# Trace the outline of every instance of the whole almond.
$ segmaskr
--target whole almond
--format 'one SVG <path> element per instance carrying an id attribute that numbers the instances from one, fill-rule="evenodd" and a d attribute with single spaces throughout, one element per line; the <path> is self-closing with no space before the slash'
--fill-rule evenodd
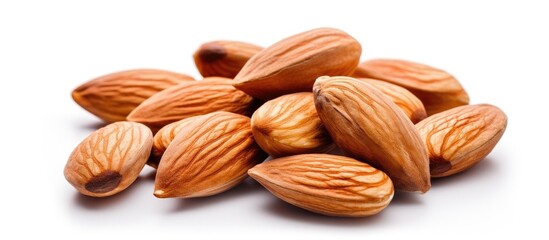
<path id="1" fill-rule="evenodd" d="M 86 110 L 107 122 L 125 121 L 128 114 L 146 99 L 160 91 L 183 82 L 189 82 L 195 79 L 187 75 L 162 70 L 150 69 L 137 69 L 113 73 L 95 79 L 81 85 L 72 92 L 72 97 L 76 103 Z"/>
<path id="2" fill-rule="evenodd" d="M 427 148 L 430 160 L 430 169 L 432 177 L 442 177 L 452 175 L 472 167 L 487 156 L 491 152 L 502 136 L 507 126 L 507 118 L 504 112 L 494 106 L 486 104 L 473 105 L 457 107 L 431 116 L 425 119 L 416 125 L 423 140 Z"/>
<path id="3" fill-rule="evenodd" d="M 253 102 L 253 98 L 241 91 L 236 89 L 232 86 L 232 80 L 226 78 L 212 77 L 199 81 L 184 83 L 169 88 L 156 94 L 145 101 L 129 114 L 128 120 L 142 123 L 156 130 L 170 123 L 186 118 L 218 111 L 225 111 L 243 114 L 247 114 Z"/>
<path id="4" fill-rule="evenodd" d="M 263 48 L 252 44 L 236 41 L 225 41 L 221 40 L 219 41 L 214 41 L 203 44 L 193 55 L 194 61 L 199 71 L 203 77 L 212 77 L 217 76 L 221 77 L 234 78 L 250 58 L 263 49 Z"/>
<path id="5" fill-rule="evenodd" d="M 307 153 L 326 152 L 333 148 L 333 144 L 316 111 L 315 107 L 313 94 L 309 92 L 301 92 L 282 96 L 267 102 L 255 111 L 251 119 L 252 131 L 256 141 L 270 156 L 277 157 Z"/>
<path id="6" fill-rule="evenodd" d="M 248 171 L 249 175 L 279 198 L 293 205 L 318 213 L 331 216 L 358 217 L 368 216 L 376 214 L 385 208 L 390 202 L 394 193 L 393 184 L 387 175 L 365 163 L 347 157 L 324 154 L 304 154 L 275 159 L 258 165 Z"/>
<path id="7" fill-rule="evenodd" d="M 267 155 L 255 144 L 251 130 L 250 119 L 242 115 L 226 112 L 215 112 L 195 118 L 181 130 L 166 150 L 159 164 L 156 177 L 154 195 L 160 198 L 179 197 L 184 198 L 199 197 L 213 195 L 229 189 L 243 181 L 247 176 L 246 171 L 264 160 Z"/>
<path id="8" fill-rule="evenodd" d="M 423 103 L 428 114 L 431 115 L 455 107 L 469 104 L 469 96 L 456 78 L 444 71 L 433 67 L 417 63 L 402 60 L 380 59 L 365 61 L 359 65 L 352 76 L 357 77 L 373 78 L 389 82 L 403 87 L 407 89 L 417 96 Z"/>
<path id="9" fill-rule="evenodd" d="M 413 94 L 409 91 L 397 85 L 382 81 L 373 79 L 365 78 L 358 78 L 359 80 L 367 82 L 380 91 L 387 97 L 393 101 L 408 117 L 413 123 L 417 123 L 427 117 L 426 111 L 421 101 Z"/>
<path id="10" fill-rule="evenodd" d="M 188 123 L 192 122 L 194 118 L 200 117 L 202 115 L 198 115 L 200 116 L 191 117 L 175 122 L 169 124 L 163 127 L 154 135 L 154 139 L 152 148 L 151 155 L 147 163 L 149 165 L 154 168 L 157 168 L 161 158 L 164 153 L 166 149 L 176 136 Z"/>
<path id="11" fill-rule="evenodd" d="M 430 189 L 429 162 L 425 147 L 414 125 L 398 107 L 378 90 L 368 83 L 347 77 L 319 77 L 314 86 L 315 104 L 320 118 L 336 144 L 347 154 L 357 159 L 364 161 L 381 170 L 390 176 L 396 188 L 401 190 L 426 192 Z"/>
<path id="12" fill-rule="evenodd" d="M 99 129 L 86 138 L 74 149 L 69 158 L 64 170 L 64 174 L 67 181 L 81 193 L 88 196 L 99 197 L 111 196 L 127 188 L 130 184 L 134 182 L 143 168 L 149 156 L 153 138 L 152 133 L 147 127 L 139 123 L 127 122 L 116 122 Z"/>
<path id="13" fill-rule="evenodd" d="M 265 100 L 272 99 L 285 94 L 299 92 L 310 92 L 316 78 L 323 75 L 347 75 L 352 73 L 358 64 L 361 53 L 361 46 L 356 40 L 343 31 L 329 28 L 319 28 L 295 35 L 280 41 L 258 53 L 248 61 L 235 78 L 234 86 L 254 97 Z"/>

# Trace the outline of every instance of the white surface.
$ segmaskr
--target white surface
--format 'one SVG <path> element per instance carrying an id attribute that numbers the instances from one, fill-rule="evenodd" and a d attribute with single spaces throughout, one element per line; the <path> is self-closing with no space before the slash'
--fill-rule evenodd
<path id="1" fill-rule="evenodd" d="M 549 44 L 547 7 L 541 1 L 489 2 L 453 3 L 434 1 L 377 1 L 370 3 L 343 1 L 282 2 L 232 1 L 172 1 L 90 1 L 86 3 L 73 1 L 1 1 L 0 6 L 0 67 L 3 170 L 1 176 L 1 238 L 13 234 L 24 236 L 87 239 L 109 238 L 190 239 L 215 236 L 219 239 L 280 239 L 284 237 L 308 239 L 390 239 L 394 238 L 441 239 L 470 237 L 533 236 L 546 235 L 548 158 L 547 154 L 547 92 Z M 73 88 L 94 77 L 114 71 L 144 67 L 167 69 L 199 76 L 191 59 L 192 52 L 203 42 L 218 39 L 242 40 L 266 46 L 292 34 L 323 26 L 340 28 L 357 38 L 363 44 L 363 58 L 388 57 L 419 61 L 447 70 L 460 80 L 470 95 L 473 103 L 491 103 L 502 108 L 509 117 L 508 129 L 495 150 L 478 166 L 460 175 L 433 181 L 432 190 L 425 195 L 398 193 L 389 207 L 379 215 L 363 219 L 345 219 L 324 217 L 292 207 L 275 198 L 253 181 L 249 181 L 233 190 L 210 198 L 186 200 L 174 199 L 161 200 L 154 197 L 151 169 L 145 169 L 136 183 L 128 190 L 112 198 L 94 199 L 79 195 L 65 180 L 62 173 L 65 162 L 72 149 L 101 122 L 77 106 L 69 96 Z"/>

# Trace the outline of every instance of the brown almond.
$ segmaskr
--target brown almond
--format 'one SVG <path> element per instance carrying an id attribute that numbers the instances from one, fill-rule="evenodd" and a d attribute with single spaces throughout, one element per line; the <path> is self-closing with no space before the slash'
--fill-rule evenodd
<path id="1" fill-rule="evenodd" d="M 153 146 L 152 148 L 151 155 L 147 163 L 149 165 L 154 168 L 157 168 L 161 158 L 164 153 L 166 149 L 176 136 L 188 123 L 192 122 L 194 118 L 201 117 L 196 115 L 195 117 L 191 117 L 171 123 L 161 128 L 154 136 Z"/>
<path id="2" fill-rule="evenodd" d="M 502 110 L 494 106 L 487 104 L 474 105 L 457 107 L 431 116 L 418 123 L 416 126 L 427 148 L 430 161 L 430 169 L 432 177 L 442 177 L 455 174 L 470 168 L 486 157 L 493 149 L 501 138 L 507 126 L 507 117 Z"/>
<path id="3" fill-rule="evenodd" d="M 153 138 L 152 133 L 146 126 L 138 123 L 121 121 L 111 124 L 99 129 L 83 140 L 74 150 L 71 154 L 64 170 L 64 175 L 68 182 L 82 194 L 95 197 L 103 197 L 113 195 L 127 188 L 130 184 L 134 182 L 143 168 L 149 156 Z"/>
<path id="4" fill-rule="evenodd" d="M 327 152 L 334 146 L 315 109 L 313 93 L 308 92 L 301 92 L 282 96 L 267 102 L 255 111 L 251 119 L 252 129 L 256 141 L 270 156 L 277 157 L 308 153 Z"/>
<path id="5" fill-rule="evenodd" d="M 374 87 L 379 90 L 387 97 L 393 101 L 408 117 L 413 123 L 417 123 L 427 117 L 426 111 L 421 101 L 413 94 L 409 91 L 397 85 L 387 82 L 373 79 L 365 78 L 356 78 L 359 80 L 364 81 L 370 84 Z"/>
<path id="6" fill-rule="evenodd" d="M 215 112 L 195 118 L 182 129 L 167 148 L 159 164 L 156 177 L 154 196 L 161 198 L 179 197 L 184 198 L 210 196 L 228 190 L 243 181 L 247 176 L 246 171 L 264 160 L 267 156 L 254 141 L 250 124 L 250 118 L 242 115 L 226 112 Z"/>
<path id="7" fill-rule="evenodd" d="M 419 98 L 423 103 L 428 114 L 431 115 L 455 107 L 469 104 L 469 96 L 456 78 L 445 71 L 426 65 L 408 61 L 387 59 L 376 59 L 362 62 L 354 72 L 353 77 L 358 77 L 371 78 L 386 81 L 398 85 L 407 89 Z"/>
<path id="8" fill-rule="evenodd" d="M 248 171 L 249 175 L 279 198 L 293 205 L 318 213 L 331 216 L 356 217 L 370 216 L 378 213 L 390 203 L 394 193 L 393 184 L 387 175 L 381 171 L 374 168 L 367 164 L 348 157 L 324 154 L 304 154 L 275 159 L 258 165 Z"/>
<path id="9" fill-rule="evenodd" d="M 253 102 L 253 98 L 240 90 L 235 89 L 232 85 L 232 80 L 225 78 L 213 77 L 199 81 L 184 83 L 169 88 L 156 94 L 145 101 L 129 114 L 128 120 L 142 123 L 156 130 L 170 123 L 186 118 L 218 111 L 225 111 L 243 114 L 249 113 L 250 107 Z"/>
<path id="10" fill-rule="evenodd" d="M 415 127 L 402 111 L 388 98 L 370 84 L 348 77 L 319 77 L 316 82 L 314 87 L 315 103 L 318 114 L 335 143 L 348 155 L 368 163 L 374 167 L 383 171 L 390 177 L 398 190 L 426 192 L 430 189 L 429 162 L 425 147 Z"/>
<path id="11" fill-rule="evenodd" d="M 153 95 L 167 88 L 183 82 L 189 82 L 195 80 L 190 76 L 183 74 L 168 71 L 152 69 L 137 69 L 113 73 L 92 80 L 81 85 L 72 92 L 72 97 L 76 103 L 86 110 L 107 122 L 125 121 L 128 114 L 140 104 Z"/>
<path id="12" fill-rule="evenodd" d="M 341 30 L 329 28 L 319 28 L 295 35 L 280 41 L 258 53 L 249 60 L 235 78 L 234 86 L 252 96 L 260 99 L 267 100 L 290 93 L 301 92 L 310 92 L 316 78 L 325 75 L 347 75 L 352 73 L 358 64 L 361 53 L 361 46 L 356 40 Z"/>
<path id="13" fill-rule="evenodd" d="M 248 43 L 236 41 L 227 41 L 222 40 L 216 41 L 208 42 L 200 46 L 200 48 L 194 53 L 193 57 L 197 68 L 203 77 L 212 77 L 216 76 L 230 78 L 234 78 L 250 58 L 263 49 L 262 47 Z"/>

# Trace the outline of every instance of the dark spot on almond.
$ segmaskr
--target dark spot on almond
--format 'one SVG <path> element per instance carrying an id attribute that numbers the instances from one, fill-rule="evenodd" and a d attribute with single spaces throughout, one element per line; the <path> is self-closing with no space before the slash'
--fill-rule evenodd
<path id="1" fill-rule="evenodd" d="M 122 176 L 117 172 L 108 170 L 94 177 L 85 185 L 85 189 L 91 192 L 96 193 L 105 193 L 110 191 L 114 189 L 120 184 Z"/>
<path id="2" fill-rule="evenodd" d="M 436 175 L 441 174 L 451 169 L 452 165 L 450 162 L 441 157 L 430 157 L 430 171 L 431 175 Z"/>
<path id="3" fill-rule="evenodd" d="M 214 43 L 210 43 L 202 46 L 199 52 L 199 57 L 202 61 L 207 62 L 213 62 L 223 58 L 227 55 L 227 52 L 224 47 L 218 44 Z"/>

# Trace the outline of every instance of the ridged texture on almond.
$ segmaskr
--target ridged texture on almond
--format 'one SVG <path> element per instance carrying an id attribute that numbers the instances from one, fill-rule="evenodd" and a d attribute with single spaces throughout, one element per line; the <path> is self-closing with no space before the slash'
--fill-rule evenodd
<path id="1" fill-rule="evenodd" d="M 193 55 L 196 66 L 203 77 L 210 77 L 217 76 L 221 77 L 234 78 L 250 58 L 263 49 L 263 48 L 252 44 L 236 41 L 214 41 L 203 44 Z"/>
<path id="2" fill-rule="evenodd" d="M 308 153 L 320 153 L 329 151 L 334 146 L 315 109 L 313 93 L 308 92 L 285 95 L 269 101 L 256 110 L 251 119 L 252 125 L 252 130 L 256 141 L 270 156 L 277 157 Z"/>
<path id="3" fill-rule="evenodd" d="M 264 160 L 267 156 L 254 141 L 250 124 L 250 118 L 237 114 L 225 112 L 215 112 L 196 118 L 183 128 L 168 147 L 161 160 L 157 171 L 154 195 L 160 198 L 177 197 L 187 198 L 213 195 L 229 189 L 241 182 L 247 177 L 246 171 Z"/>
<path id="4" fill-rule="evenodd" d="M 235 89 L 232 85 L 232 80 L 225 78 L 213 77 L 199 81 L 188 83 L 183 83 L 160 92 L 145 101 L 129 114 L 128 120 L 142 123 L 154 129 L 158 129 L 170 123 L 186 118 L 218 111 L 225 111 L 243 114 L 247 114 L 253 101 L 252 97 L 239 90 Z"/>
<path id="5" fill-rule="evenodd" d="M 299 92 L 310 92 L 316 78 L 325 75 L 347 75 L 352 73 L 358 64 L 361 53 L 361 46 L 356 40 L 343 31 L 329 28 L 319 28 L 295 35 L 280 41 L 258 53 L 250 59 L 235 78 L 235 87 L 259 99 L 268 100 L 285 94 Z"/>
<path id="6" fill-rule="evenodd" d="M 455 108 L 430 116 L 416 125 L 429 153 L 431 177 L 442 177 L 452 175 L 467 169 L 473 166 L 484 158 L 491 152 L 502 136 L 507 126 L 507 118 L 504 112 L 494 106 L 486 104 L 481 104 L 477 105 L 463 106 Z"/>
<path id="7" fill-rule="evenodd" d="M 167 88 L 183 82 L 188 82 L 195 79 L 187 75 L 162 70 L 148 69 L 137 69 L 113 73 L 92 80 L 76 88 L 72 93 L 72 97 L 76 103 L 86 110 L 107 122 L 125 121 L 128 114 L 140 104 L 153 95 Z"/>
<path id="8" fill-rule="evenodd" d="M 334 142 L 347 154 L 357 159 L 364 161 L 381 170 L 390 176 L 397 189 L 408 191 L 426 192 L 430 189 L 429 162 L 425 147 L 415 127 L 402 111 L 388 98 L 370 84 L 348 77 L 319 77 L 316 82 L 314 88 L 315 104 L 320 118 L 324 123 Z"/>
<path id="9" fill-rule="evenodd" d="M 385 208 L 391 201 L 394 193 L 393 184 L 386 174 L 364 163 L 348 157 L 324 154 L 304 154 L 275 159 L 258 165 L 248 171 L 249 175 L 265 187 L 277 197 L 293 205 L 318 213 L 331 216 L 358 217 L 368 216 L 376 214 Z"/>
<path id="10" fill-rule="evenodd" d="M 127 122 L 117 122 L 97 130 L 81 142 L 74 150 L 70 156 L 64 170 L 64 174 L 69 183 L 77 189 L 82 194 L 95 197 L 103 197 L 115 194 L 127 188 L 130 184 L 134 182 L 143 168 L 149 156 L 153 139 L 152 132 L 145 126 L 139 123 Z"/>
<path id="11" fill-rule="evenodd" d="M 456 78 L 445 71 L 421 64 L 402 60 L 380 59 L 365 61 L 359 65 L 353 75 L 355 77 L 373 78 L 389 82 L 406 88 L 419 98 L 423 103 L 428 114 L 431 115 L 455 107 L 469 104 L 469 96 Z"/>
<path id="12" fill-rule="evenodd" d="M 153 146 L 152 148 L 151 155 L 147 164 L 154 168 L 157 168 L 161 158 L 164 153 L 166 149 L 173 140 L 178 133 L 189 123 L 195 118 L 200 117 L 201 116 L 195 116 L 171 123 L 161 128 L 154 136 Z"/>
<path id="13" fill-rule="evenodd" d="M 425 109 L 421 101 L 413 94 L 409 91 L 397 85 L 382 81 L 373 79 L 365 78 L 358 78 L 359 80 L 364 81 L 370 84 L 374 87 L 379 90 L 387 97 L 393 101 L 408 117 L 414 124 L 426 118 L 427 114 Z"/>

